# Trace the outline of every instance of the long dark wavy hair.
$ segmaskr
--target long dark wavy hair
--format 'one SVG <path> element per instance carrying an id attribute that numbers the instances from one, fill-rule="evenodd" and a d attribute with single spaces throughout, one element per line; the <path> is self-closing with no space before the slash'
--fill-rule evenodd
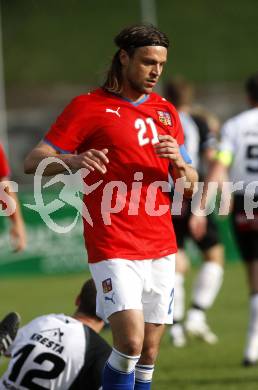
<path id="1" fill-rule="evenodd" d="M 160 31 L 154 26 L 150 24 L 142 24 L 140 25 L 135 25 L 124 29 L 114 38 L 114 42 L 119 49 L 114 55 L 109 71 L 108 69 L 106 80 L 103 85 L 103 88 L 108 91 L 115 94 L 121 94 L 122 88 L 122 66 L 120 60 L 120 50 L 122 49 L 126 51 L 131 58 L 137 48 L 144 46 L 162 46 L 168 48 L 169 46 L 169 39 L 164 33 Z"/>

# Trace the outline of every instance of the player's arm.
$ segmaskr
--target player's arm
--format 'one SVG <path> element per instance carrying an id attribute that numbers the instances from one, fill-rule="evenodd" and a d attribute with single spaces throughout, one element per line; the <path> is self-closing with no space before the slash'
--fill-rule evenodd
<path id="1" fill-rule="evenodd" d="M 19 251 L 23 250 L 26 246 L 26 235 L 25 228 L 22 215 L 20 208 L 19 202 L 15 192 L 9 179 L 10 171 L 8 162 L 3 149 L 0 144 L 0 206 L 4 210 L 8 211 L 7 214 L 9 216 L 11 224 L 10 231 L 10 235 L 11 241 L 15 251 Z M 11 203 L 11 208 L 9 213 L 9 207 Z"/>
<path id="2" fill-rule="evenodd" d="M 188 198 L 192 197 L 195 187 L 195 185 L 198 181 L 198 175 L 196 170 L 190 165 L 185 161 L 180 151 L 180 148 L 175 138 L 169 135 L 159 135 L 159 144 L 154 145 L 157 155 L 161 158 L 167 158 L 170 162 L 170 172 L 175 183 L 177 179 L 183 179 L 185 184 L 184 196 Z"/>
<path id="3" fill-rule="evenodd" d="M 215 148 L 210 147 L 206 148 L 203 152 L 203 156 L 205 161 L 208 166 L 208 170 L 209 169 L 211 165 L 214 161 L 216 157 L 217 150 Z"/>
<path id="4" fill-rule="evenodd" d="M 192 237 L 198 241 L 202 239 L 206 233 L 207 231 L 207 216 L 203 215 L 197 215 L 194 213 L 192 213 L 189 219 L 188 226 L 191 233 Z M 213 147 L 207 147 L 203 152 L 203 157 L 206 164 L 207 165 L 208 175 L 213 165 L 215 159 L 216 153 L 216 149 Z M 205 198 L 203 201 L 204 201 L 205 204 Z M 202 196 L 204 195 L 203 193 Z"/>
<path id="5" fill-rule="evenodd" d="M 16 194 L 13 190 L 12 185 L 8 178 L 0 178 L 0 184 L 4 186 L 2 189 L 6 194 L 4 201 L 0 199 L 0 203 L 2 203 L 4 209 L 9 206 L 6 203 L 8 202 L 8 198 L 12 200 L 15 206 L 14 211 L 9 217 L 10 221 L 10 235 L 11 243 L 16 253 L 25 249 L 27 242 L 26 232 L 22 214 L 21 212 L 20 205 L 18 198 Z"/>
<path id="6" fill-rule="evenodd" d="M 235 141 L 236 136 L 235 131 L 235 126 L 232 120 L 228 120 L 223 126 L 221 130 L 221 139 L 212 161 L 206 178 L 204 184 L 203 196 L 201 202 L 201 208 L 204 209 L 205 207 L 215 195 L 215 188 L 222 190 L 223 188 L 223 195 L 224 200 L 231 198 L 231 195 L 228 190 L 228 187 L 223 184 L 229 181 L 228 173 L 231 165 L 233 161 L 234 155 L 237 151 L 237 147 Z M 211 183 L 215 183 L 217 185 L 212 187 Z"/>
<path id="7" fill-rule="evenodd" d="M 220 205 L 219 212 L 220 210 L 221 215 L 227 215 L 231 210 L 233 205 L 232 198 L 232 194 L 229 190 L 228 186 L 225 186 L 224 183 L 229 181 L 228 174 L 228 165 L 221 160 L 215 158 L 212 164 L 208 175 L 204 183 L 203 192 L 201 200 L 198 214 L 193 214 L 189 227 L 192 233 L 193 237 L 200 240 L 206 232 L 207 228 L 207 218 L 205 215 L 205 210 L 213 197 L 217 196 L 217 190 L 223 190 L 223 196 L 221 196 Z"/>
<path id="8" fill-rule="evenodd" d="M 210 119 L 206 119 L 199 116 L 193 115 L 192 117 L 195 122 L 197 125 L 199 132 L 199 146 L 201 155 L 208 169 L 209 169 L 210 165 L 214 160 L 215 157 L 217 153 L 218 141 L 215 135 L 211 130 L 211 126 L 208 121 Z M 220 126 L 219 121 L 217 124 L 217 119 L 215 119 L 215 123 L 214 123 L 214 119 L 213 117 L 213 126 Z"/>
<path id="9" fill-rule="evenodd" d="M 12 198 L 16 205 L 15 211 L 10 217 L 11 225 L 10 232 L 10 236 L 12 244 L 14 251 L 19 252 L 25 249 L 27 244 L 27 238 L 25 226 L 18 198 L 15 192 L 12 191 L 11 183 L 9 182 L 8 190 L 8 195 Z"/>
<path id="10" fill-rule="evenodd" d="M 54 157 L 63 162 L 72 170 L 77 170 L 82 168 L 86 168 L 92 171 L 98 171 L 103 174 L 106 173 L 106 165 L 109 161 L 107 157 L 108 150 L 104 149 L 100 150 L 92 149 L 80 154 L 63 154 L 58 150 L 54 147 L 43 141 L 41 141 L 28 155 L 25 160 L 24 166 L 24 170 L 26 174 L 31 174 L 35 173 L 39 164 L 45 159 L 49 157 Z M 65 171 L 65 167 L 57 161 L 47 165 L 44 171 L 44 176 L 49 176 L 57 174 Z"/>
<path id="11" fill-rule="evenodd" d="M 228 187 L 224 184 L 229 181 L 228 172 L 230 166 L 233 160 L 234 140 L 235 135 L 234 128 L 232 128 L 229 121 L 222 130 L 222 138 L 218 150 L 214 147 L 207 147 L 204 152 L 204 157 L 208 165 L 208 172 L 204 182 L 204 184 L 198 212 L 194 211 L 190 221 L 189 222 L 189 227 L 194 238 L 201 239 L 205 234 L 207 227 L 206 209 L 211 201 L 217 194 L 217 190 L 223 191 L 220 202 L 220 213 L 226 216 L 232 207 L 232 198 L 231 193 Z"/>
<path id="12" fill-rule="evenodd" d="M 226 151 L 219 151 L 216 155 L 212 163 L 208 174 L 205 180 L 198 214 L 194 214 L 191 223 L 190 229 L 196 239 L 201 239 L 204 235 L 206 231 L 207 225 L 207 220 L 205 214 L 205 210 L 213 197 L 217 196 L 217 190 L 223 190 L 223 197 L 221 197 L 220 208 L 220 212 L 224 215 L 228 214 L 228 213 L 232 207 L 232 200 L 231 193 L 228 188 L 228 187 L 223 184 L 229 180 L 228 175 L 228 169 L 232 161 L 233 156 L 230 152 Z"/>
<path id="13" fill-rule="evenodd" d="M 227 152 L 218 152 L 214 160 L 211 165 L 209 172 L 205 180 L 204 184 L 203 195 L 201 201 L 201 209 L 205 209 L 205 207 L 211 200 L 216 194 L 212 188 L 217 189 L 221 191 L 223 187 L 224 196 L 230 196 L 230 194 L 226 195 L 227 187 L 222 185 L 229 180 L 228 173 L 228 168 L 230 164 L 231 158 Z M 216 187 L 212 187 L 212 183 L 216 183 Z M 230 162 L 229 160 L 230 157 Z"/>
<path id="14" fill-rule="evenodd" d="M 229 120 L 222 126 L 221 133 L 220 141 L 217 146 L 213 160 L 210 165 L 204 184 L 203 196 L 201 202 L 201 209 L 204 210 L 206 205 L 208 205 L 212 198 L 216 195 L 215 191 L 216 189 L 223 190 L 223 195 L 224 200 L 227 198 L 231 198 L 231 195 L 228 190 L 228 187 L 223 185 L 224 183 L 229 181 L 228 175 L 229 169 L 233 161 L 234 155 L 237 151 L 236 136 L 236 131 L 234 121 Z M 211 183 L 216 183 L 213 187 Z"/>

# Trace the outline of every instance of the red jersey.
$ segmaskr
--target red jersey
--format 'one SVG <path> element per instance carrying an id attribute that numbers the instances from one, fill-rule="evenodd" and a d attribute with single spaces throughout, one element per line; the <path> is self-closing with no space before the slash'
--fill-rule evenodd
<path id="1" fill-rule="evenodd" d="M 171 219 L 169 190 L 164 191 L 158 186 L 157 181 L 168 182 L 169 161 L 156 155 L 153 145 L 158 142 L 158 134 L 168 134 L 175 138 L 180 146 L 184 141 L 183 132 L 178 115 L 173 105 L 155 93 L 145 96 L 139 103 L 134 103 L 107 92 L 100 88 L 88 94 L 77 97 L 68 105 L 52 126 L 46 136 L 45 140 L 61 152 L 70 153 L 76 152 L 81 153 L 91 149 L 108 149 L 107 173 L 102 175 L 95 171 L 90 173 L 84 180 L 89 186 L 103 179 L 103 182 L 91 193 L 84 196 L 84 202 L 88 209 L 93 222 L 93 227 L 84 220 L 84 234 L 89 262 L 94 263 L 105 259 L 120 258 L 135 260 L 159 258 L 176 252 L 177 248 L 175 235 Z M 111 208 L 116 206 L 121 201 L 124 207 L 118 207 L 119 211 L 109 212 Z M 166 211 L 160 216 L 156 212 L 161 207 L 165 207 Z M 149 205 L 153 201 L 155 205 Z"/>
<path id="2" fill-rule="evenodd" d="M 4 151 L 1 145 L 0 146 L 0 180 L 5 177 L 9 176 L 10 172 L 10 170 L 7 159 L 6 158 Z"/>

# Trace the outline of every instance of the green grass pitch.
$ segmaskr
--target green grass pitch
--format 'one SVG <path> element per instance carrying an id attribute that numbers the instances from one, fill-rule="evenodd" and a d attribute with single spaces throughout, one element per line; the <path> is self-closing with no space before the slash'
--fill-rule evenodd
<path id="1" fill-rule="evenodd" d="M 242 368 L 240 364 L 245 337 L 248 313 L 248 302 L 247 289 L 243 265 L 239 263 L 226 265 L 225 280 L 222 290 L 214 306 L 209 313 L 209 321 L 213 328 L 219 336 L 219 343 L 215 346 L 209 346 L 197 340 L 191 340 L 187 347 L 179 350 L 172 347 L 167 332 L 163 339 L 160 353 L 155 372 L 153 390 L 207 390 L 256 390 L 258 386 L 258 368 Z M 1 299 L 0 312 L 0 317 L 12 310 L 20 311 L 24 324 L 35 316 L 45 313 L 60 312 L 73 313 L 75 296 L 86 276 L 77 274 L 68 276 L 6 279 L 0 279 L 0 295 Z M 189 301 L 190 284 L 196 272 L 195 268 L 189 275 L 186 286 Z M 0 375 L 5 370 L 7 360 L 3 359 L 0 366 Z M 104 331 L 103 336 L 110 341 L 110 331 Z M 128 294 L 131 289 L 128 285 Z"/>

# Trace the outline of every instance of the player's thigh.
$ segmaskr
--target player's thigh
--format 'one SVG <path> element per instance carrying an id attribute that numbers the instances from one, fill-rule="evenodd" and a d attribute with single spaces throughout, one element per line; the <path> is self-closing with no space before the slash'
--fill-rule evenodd
<path id="1" fill-rule="evenodd" d="M 216 244 L 205 250 L 203 250 L 204 261 L 208 262 L 212 262 L 217 264 L 223 267 L 224 265 L 224 248 L 222 244 Z"/>
<path id="2" fill-rule="evenodd" d="M 134 261 L 122 259 L 111 259 L 92 264 L 89 265 L 91 273 L 95 282 L 97 293 L 97 314 L 106 321 L 113 313 L 125 310 L 142 310 L 142 304 L 141 300 L 143 288 L 143 282 L 140 261 Z"/>
<path id="3" fill-rule="evenodd" d="M 175 273 L 175 254 L 159 259 L 152 260 L 148 265 L 150 271 L 148 276 L 146 272 L 146 281 L 142 301 L 143 305 L 144 317 L 146 323 L 161 324 L 171 324 L 173 320 L 174 293 Z"/>

